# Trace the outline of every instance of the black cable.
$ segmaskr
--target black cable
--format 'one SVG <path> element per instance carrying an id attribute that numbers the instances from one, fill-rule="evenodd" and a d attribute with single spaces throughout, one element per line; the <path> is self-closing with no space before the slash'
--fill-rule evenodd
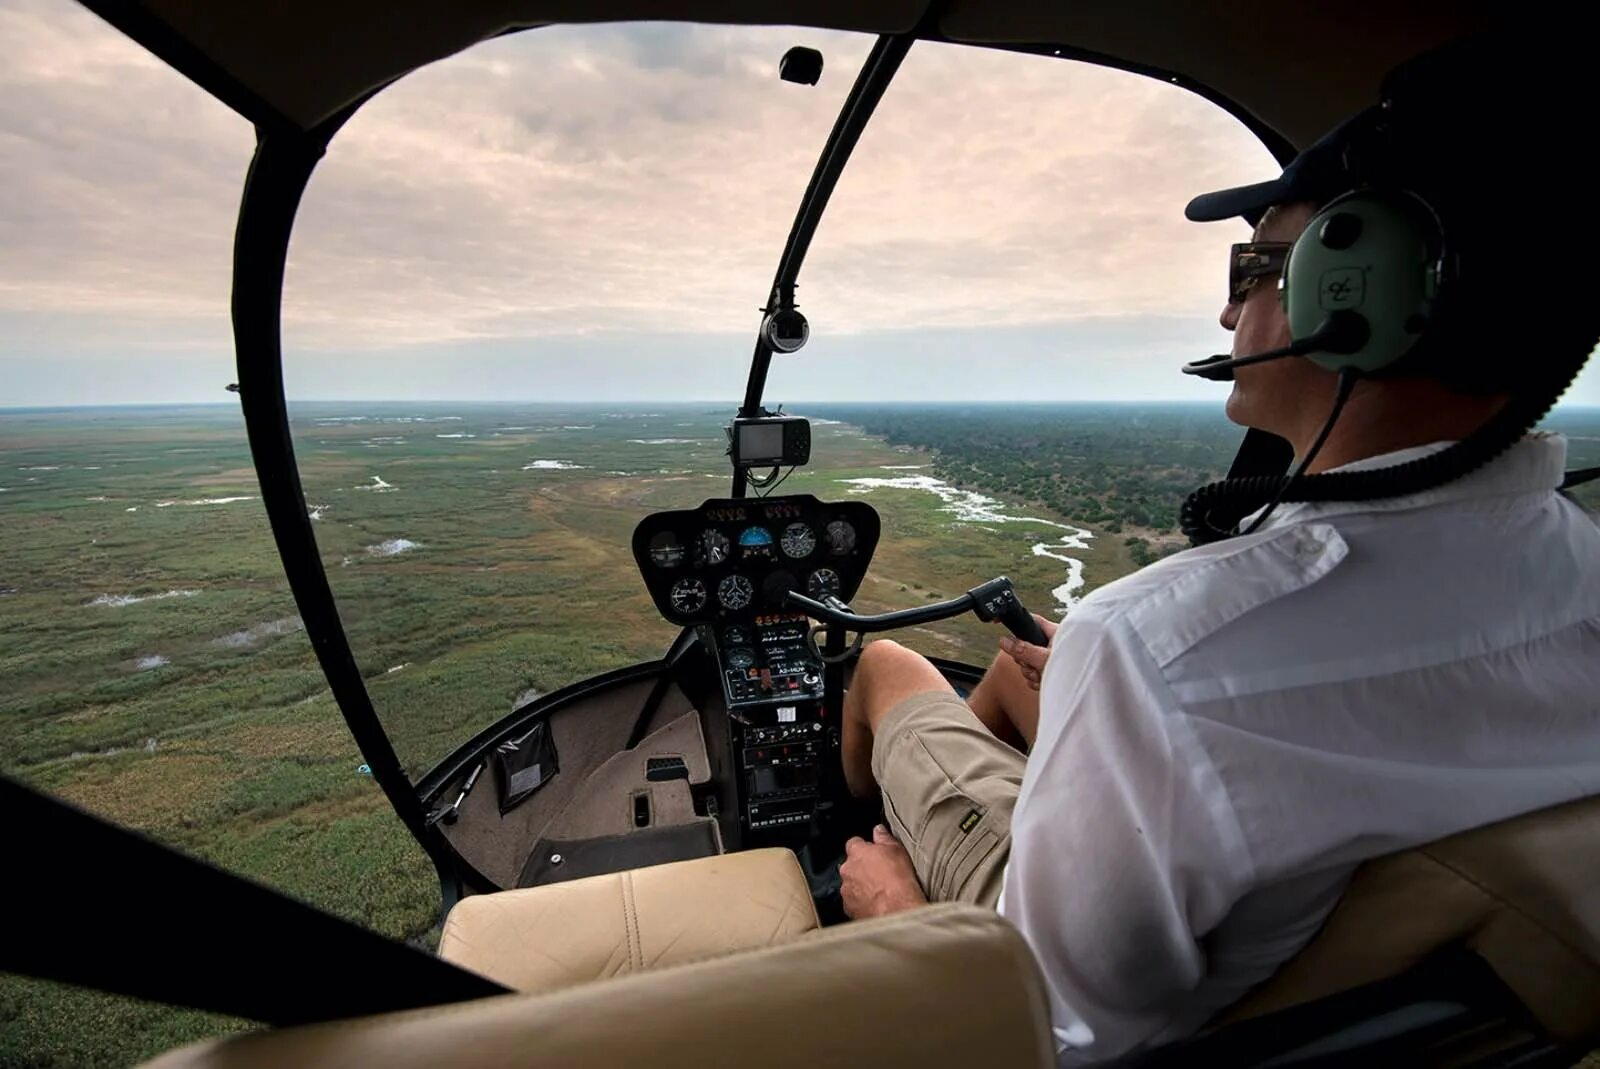
<path id="1" fill-rule="evenodd" d="M 1361 376 L 1355 368 L 1344 368 L 1339 371 L 1334 403 L 1329 415 L 1317 437 L 1299 464 L 1291 474 L 1282 480 L 1280 487 L 1257 517 L 1241 535 L 1252 534 L 1260 528 L 1282 500 L 1289 489 L 1302 479 L 1324 445 Z"/>
<path id="2" fill-rule="evenodd" d="M 784 481 L 791 475 L 797 466 L 792 466 L 768 488 L 765 494 L 759 495 L 762 497 L 770 496 L 777 488 Z"/>
<path id="3" fill-rule="evenodd" d="M 763 478 L 759 480 L 752 476 L 747 476 L 748 485 L 753 488 L 764 488 L 774 484 L 775 480 L 777 480 L 780 467 L 779 465 L 773 465 L 767 475 Z"/>

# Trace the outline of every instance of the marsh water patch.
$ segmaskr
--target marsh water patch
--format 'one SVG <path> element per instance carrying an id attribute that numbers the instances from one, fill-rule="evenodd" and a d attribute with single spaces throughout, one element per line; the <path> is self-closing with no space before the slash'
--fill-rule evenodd
<path id="1" fill-rule="evenodd" d="M 197 596 L 201 591 L 192 589 L 170 589 L 164 592 L 149 594 L 100 594 L 85 604 L 92 606 L 123 607 L 149 601 L 164 600 L 172 598 L 189 598 Z"/>
<path id="2" fill-rule="evenodd" d="M 838 480 L 851 488 L 851 494 L 864 494 L 876 489 L 916 490 L 935 494 L 944 503 L 938 511 L 953 514 L 955 522 L 982 526 L 1024 523 L 1052 527 L 1064 532 L 1051 540 L 1034 543 L 1031 548 L 1032 555 L 1060 561 L 1067 566 L 1066 580 L 1053 588 L 1052 595 L 1061 611 L 1070 610 L 1078 601 L 1077 592 L 1084 586 L 1084 565 L 1082 560 L 1061 551 L 1068 549 L 1085 550 L 1093 533 L 1086 529 L 1039 517 L 1008 514 L 1006 504 L 979 492 L 959 488 L 929 474 L 891 477 L 872 477 Z"/>
<path id="3" fill-rule="evenodd" d="M 393 538 L 364 548 L 369 555 L 381 557 L 391 557 L 417 549 L 424 548 L 422 544 L 406 538 Z"/>
<path id="4" fill-rule="evenodd" d="M 171 661 L 166 657 L 159 654 L 139 656 L 134 663 L 137 671 L 146 671 L 168 666 Z"/>
<path id="5" fill-rule="evenodd" d="M 204 505 L 219 505 L 254 500 L 254 496 L 246 495 L 213 497 L 184 500 L 165 500 L 156 502 L 156 508 L 165 508 L 177 505 L 191 506 Z"/>
<path id="6" fill-rule="evenodd" d="M 213 640 L 213 645 L 235 649 L 246 649 L 254 647 L 271 638 L 298 632 L 304 629 L 304 623 L 298 615 L 287 617 L 261 623 L 227 634 Z"/>

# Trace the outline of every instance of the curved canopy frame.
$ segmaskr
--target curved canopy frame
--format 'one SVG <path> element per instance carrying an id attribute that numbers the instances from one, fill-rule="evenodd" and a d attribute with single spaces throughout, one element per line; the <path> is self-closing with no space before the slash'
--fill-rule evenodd
<path id="1" fill-rule="evenodd" d="M 1045 9 L 1022 0 L 928 4 L 921 0 L 797 0 L 784 4 L 641 0 L 582 3 L 558 0 L 482 0 L 471 5 L 422 0 L 299 0 L 241 6 L 190 0 L 82 0 L 91 9 L 255 124 L 259 141 L 244 191 L 235 239 L 232 309 L 241 402 L 268 518 L 306 629 L 339 706 L 378 783 L 440 873 L 447 906 L 465 885 L 492 888 L 425 819 L 423 798 L 407 775 L 373 708 L 340 620 L 305 505 L 293 448 L 282 375 L 281 300 L 288 244 L 300 198 L 330 140 L 365 100 L 408 72 L 499 34 L 551 23 L 650 20 L 791 24 L 880 34 L 823 150 L 779 262 L 768 305 L 788 300 L 821 213 L 857 139 L 910 47 L 923 38 L 1081 59 L 1161 78 L 1206 96 L 1245 122 L 1281 161 L 1349 112 L 1375 98 L 1382 72 L 1421 50 L 1483 28 L 1487 21 L 1471 8 L 1440 10 L 1435 5 L 1361 0 L 1332 9 L 1291 7 L 1270 12 L 1240 0 L 1202 6 L 1167 0 Z M 1233 471 L 1281 470 L 1288 458 L 1257 439 L 1247 439 Z M 759 412 L 770 350 L 758 339 L 741 413 Z"/>

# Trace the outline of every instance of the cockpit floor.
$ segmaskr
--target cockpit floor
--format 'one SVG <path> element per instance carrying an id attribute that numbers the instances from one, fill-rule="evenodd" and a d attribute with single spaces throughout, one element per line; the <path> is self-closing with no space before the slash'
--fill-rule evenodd
<path id="1" fill-rule="evenodd" d="M 581 840 L 628 833 L 636 830 L 686 824 L 696 819 L 690 785 L 706 784 L 710 777 L 709 762 L 698 713 L 691 710 L 645 737 L 636 748 L 615 753 L 592 772 L 562 810 L 552 817 L 539 834 L 539 840 Z M 650 760 L 675 759 L 682 761 L 687 777 L 653 781 L 647 776 Z"/>
<path id="2" fill-rule="evenodd" d="M 584 697 L 548 715 L 560 761 L 560 772 L 526 800 L 502 815 L 499 810 L 497 789 L 490 773 L 464 800 L 458 821 L 452 825 L 439 825 L 465 859 L 501 888 L 515 887 L 530 852 L 542 830 L 581 791 L 589 776 L 624 748 L 640 710 L 656 680 L 646 677 Z M 682 691 L 674 685 L 668 690 L 648 726 L 652 732 L 677 720 L 694 708 Z"/>

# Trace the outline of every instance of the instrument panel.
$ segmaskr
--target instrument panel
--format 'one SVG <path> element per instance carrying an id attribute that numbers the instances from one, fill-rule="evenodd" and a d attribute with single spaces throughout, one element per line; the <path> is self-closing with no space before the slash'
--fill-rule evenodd
<path id="1" fill-rule="evenodd" d="M 655 513 L 639 523 L 633 537 L 633 552 L 653 601 L 666 619 L 681 625 L 727 623 L 782 609 L 789 589 L 817 598 L 830 595 L 850 600 L 861 583 L 880 535 L 878 513 L 865 502 L 824 503 L 807 494 L 781 497 L 708 500 L 695 509 Z"/>

